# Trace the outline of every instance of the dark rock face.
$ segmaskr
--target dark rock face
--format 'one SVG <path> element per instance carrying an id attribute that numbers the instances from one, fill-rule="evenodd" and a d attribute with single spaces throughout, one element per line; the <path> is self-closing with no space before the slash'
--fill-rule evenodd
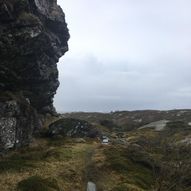
<path id="1" fill-rule="evenodd" d="M 76 119 L 68 118 L 64 118 L 52 123 L 49 127 L 49 135 L 52 136 L 57 136 L 61 135 L 63 136 L 80 138 L 85 137 L 89 137 L 94 138 L 98 136 L 100 134 L 98 130 L 89 123 L 86 121 Z"/>
<path id="2" fill-rule="evenodd" d="M 0 117 L 1 115 L 0 122 L 0 150 L 7 149 L 14 147 L 19 147 L 27 145 L 30 143 L 34 130 L 38 128 L 40 124 L 40 121 L 37 112 L 33 109 L 25 98 L 21 96 L 18 96 L 14 98 L 16 99 L 11 98 L 5 101 L 0 101 Z"/>
<path id="3" fill-rule="evenodd" d="M 6 145 L 6 140 L 13 139 L 14 135 L 18 129 L 22 131 L 23 140 L 28 141 L 28 136 L 33 130 L 35 125 L 33 121 L 38 121 L 35 117 L 34 113 L 36 112 L 43 114 L 49 113 L 52 114 L 55 112 L 53 105 L 53 98 L 59 85 L 58 78 L 57 63 L 59 58 L 68 50 L 67 42 L 69 38 L 68 28 L 65 22 L 65 16 L 61 9 L 57 4 L 57 0 L 0 0 L 0 100 L 4 92 L 11 92 L 11 94 L 15 94 L 15 92 L 20 92 L 19 99 L 23 99 L 27 100 L 28 107 L 33 111 L 32 118 L 29 112 L 26 108 L 21 108 L 21 102 L 19 103 L 13 98 L 11 98 L 11 103 L 14 103 L 14 108 L 12 105 L 8 117 L 6 113 L 7 110 L 2 108 L 9 108 L 9 102 L 1 101 L 0 122 L 0 142 L 2 142 Z M 21 142 L 20 134 L 14 138 L 16 142 Z M 11 138 L 6 137 L 2 138 L 5 134 Z M 14 132 L 12 135 L 8 132 Z M 25 129 L 21 130 L 25 125 Z"/>

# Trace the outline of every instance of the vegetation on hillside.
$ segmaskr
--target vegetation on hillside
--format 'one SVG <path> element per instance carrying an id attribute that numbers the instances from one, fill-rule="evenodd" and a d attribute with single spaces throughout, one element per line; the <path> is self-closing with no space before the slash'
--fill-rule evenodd
<path id="1" fill-rule="evenodd" d="M 44 130 L 42 134 L 35 139 L 31 147 L 18 150 L 13 150 L 7 154 L 3 154 L 0 160 L 0 190 L 9 191 L 58 191 L 85 190 L 89 180 L 95 183 L 98 191 L 191 191 L 191 145 L 189 141 L 191 140 L 191 128 L 184 122 L 177 121 L 169 122 L 163 131 L 156 131 L 152 128 L 138 129 L 134 129 L 130 131 L 121 131 L 110 128 L 111 123 L 102 120 L 102 124 L 92 124 L 110 138 L 110 145 L 102 145 L 100 138 L 90 138 L 86 137 L 80 138 L 62 137 L 46 137 L 48 130 Z M 54 117 L 53 121 L 57 120 Z"/>

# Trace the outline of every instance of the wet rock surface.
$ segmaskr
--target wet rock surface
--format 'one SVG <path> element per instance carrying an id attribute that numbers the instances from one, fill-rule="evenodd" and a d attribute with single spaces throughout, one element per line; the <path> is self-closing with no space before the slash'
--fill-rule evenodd
<path id="1" fill-rule="evenodd" d="M 54 114 L 55 110 L 53 106 L 53 98 L 59 85 L 57 65 L 58 60 L 68 49 L 67 43 L 69 36 L 67 25 L 65 21 L 65 16 L 62 10 L 57 4 L 57 0 L 0 0 L 0 102 L 1 106 L 0 111 L 0 139 L 1 145 L 5 145 L 5 148 L 9 148 L 15 146 L 17 141 L 21 145 L 23 145 L 22 140 L 26 140 L 23 142 L 28 142 L 35 128 L 34 121 L 38 121 L 38 114 L 46 115 L 47 113 Z M 4 95 L 4 92 L 9 92 L 13 95 L 7 102 L 7 96 Z M 21 96 L 13 96 L 20 92 Z M 20 103 L 26 102 L 25 107 Z M 18 102 L 17 98 L 22 101 Z M 9 108 L 9 113 L 6 109 Z"/>

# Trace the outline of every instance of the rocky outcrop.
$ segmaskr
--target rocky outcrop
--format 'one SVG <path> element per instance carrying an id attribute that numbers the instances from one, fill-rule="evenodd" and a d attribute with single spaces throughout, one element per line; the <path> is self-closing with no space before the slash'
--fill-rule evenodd
<path id="1" fill-rule="evenodd" d="M 38 113 L 36 111 L 28 102 L 28 100 L 24 97 L 20 95 L 14 95 L 14 97 L 10 97 L 12 96 L 7 94 L 6 96 L 7 100 L 2 101 L 1 99 L 0 104 L 0 150 L 9 149 L 9 148 L 25 146 L 29 144 L 32 140 L 32 136 L 35 130 L 38 129 L 41 124 Z"/>
<path id="2" fill-rule="evenodd" d="M 58 76 L 57 63 L 59 59 L 68 49 L 67 43 L 69 36 L 67 25 L 65 21 L 65 16 L 61 9 L 57 4 L 57 0 L 0 0 L 0 108 L 0 143 L 2 148 L 12 147 L 16 145 L 23 145 L 29 142 L 33 132 L 40 125 L 39 120 L 39 113 L 43 115 L 47 113 L 53 114 L 55 111 L 53 105 L 53 98 L 59 85 Z"/>
<path id="3" fill-rule="evenodd" d="M 70 137 L 80 138 L 87 137 L 94 138 L 99 136 L 100 134 L 100 133 L 96 128 L 86 121 L 82 120 L 75 119 L 69 118 L 63 118 L 49 125 L 49 136 L 53 137 L 57 136 Z"/>

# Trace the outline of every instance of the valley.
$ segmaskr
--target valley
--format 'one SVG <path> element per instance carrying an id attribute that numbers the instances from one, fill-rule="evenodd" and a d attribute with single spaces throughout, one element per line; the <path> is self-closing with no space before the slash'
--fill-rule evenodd
<path id="1" fill-rule="evenodd" d="M 191 128 L 189 124 L 189 112 L 176 111 L 168 112 L 168 116 L 161 118 L 153 114 L 144 119 L 145 111 L 141 115 L 139 110 L 135 115 L 139 118 L 143 119 L 140 127 L 134 124 L 132 129 L 129 124 L 120 127 L 119 122 L 123 121 L 120 116 L 126 119 L 133 116 L 128 113 L 121 115 L 121 113 L 103 114 L 78 113 L 64 114 L 52 123 L 59 125 L 59 129 L 64 124 L 62 128 L 67 129 L 70 133 L 65 132 L 51 137 L 47 128 L 42 131 L 39 135 L 35 137 L 30 147 L 17 150 L 13 150 L 7 154 L 2 154 L 0 161 L 0 190 L 39 191 L 79 191 L 86 190 L 88 182 L 94 182 L 98 191 L 182 191 L 191 191 L 191 175 L 190 171 L 191 165 Z M 80 128 L 84 128 L 85 123 L 89 133 L 88 127 L 99 133 L 93 138 L 91 134 L 78 134 L 78 130 L 72 132 L 72 128 L 79 129 L 73 124 L 81 124 Z M 109 143 L 103 145 L 102 140 L 103 136 L 108 137 Z M 142 121 L 134 117 L 134 120 L 136 124 Z M 163 128 L 157 129 L 155 126 L 163 124 Z M 144 121 L 151 119 L 145 125 Z M 154 119 L 158 121 L 152 121 Z"/>

